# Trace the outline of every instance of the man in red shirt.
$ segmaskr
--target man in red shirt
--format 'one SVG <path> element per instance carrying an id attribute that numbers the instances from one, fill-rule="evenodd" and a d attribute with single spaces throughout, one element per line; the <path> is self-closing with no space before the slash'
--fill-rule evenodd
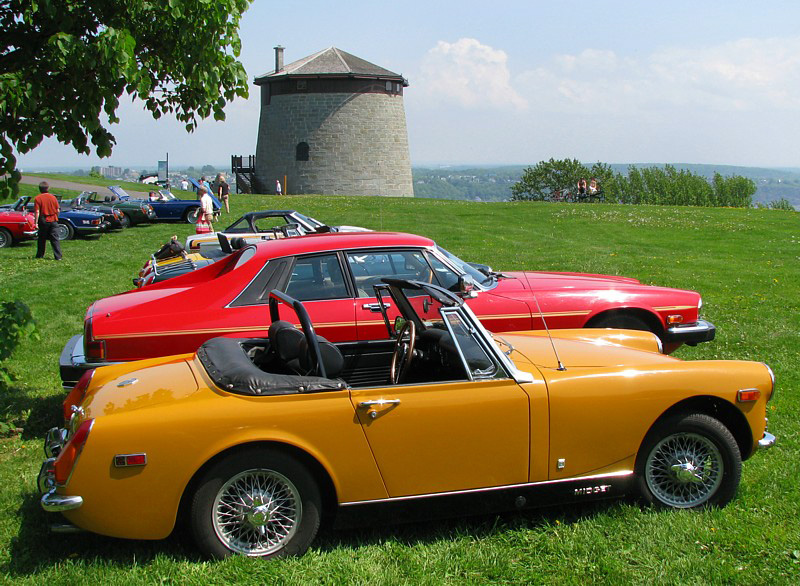
<path id="1" fill-rule="evenodd" d="M 56 228 L 58 224 L 58 218 L 60 207 L 59 203 L 55 196 L 49 193 L 49 185 L 46 181 L 42 181 L 39 185 L 39 189 L 40 193 L 34 199 L 34 206 L 35 218 L 38 230 L 38 242 L 36 258 L 44 258 L 46 246 L 46 241 L 49 240 L 54 253 L 55 260 L 61 260 L 62 258 L 60 243 L 56 235 Z"/>

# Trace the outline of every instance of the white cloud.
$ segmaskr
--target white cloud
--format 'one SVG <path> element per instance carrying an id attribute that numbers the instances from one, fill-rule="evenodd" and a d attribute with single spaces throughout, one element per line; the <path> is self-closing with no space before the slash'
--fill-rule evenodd
<path id="1" fill-rule="evenodd" d="M 527 103 L 510 84 L 511 77 L 507 63 L 507 55 L 504 51 L 482 44 L 475 39 L 463 38 L 453 43 L 441 41 L 425 55 L 421 66 L 421 74 L 419 80 L 415 85 L 415 93 L 423 99 L 428 99 L 435 102 L 454 102 L 468 109 L 491 107 L 497 109 L 526 109 Z"/>
<path id="2" fill-rule="evenodd" d="M 797 90 L 800 79 L 800 37 L 776 39 L 743 39 L 714 46 L 697 48 L 666 48 L 638 58 L 621 58 L 612 51 L 589 49 L 575 55 L 558 55 L 542 66 L 519 75 L 514 81 L 534 109 L 541 111 L 577 111 L 583 114 L 602 113 L 619 114 L 675 108 L 690 108 L 702 111 L 756 111 L 766 108 L 796 110 L 800 108 L 800 95 Z"/>

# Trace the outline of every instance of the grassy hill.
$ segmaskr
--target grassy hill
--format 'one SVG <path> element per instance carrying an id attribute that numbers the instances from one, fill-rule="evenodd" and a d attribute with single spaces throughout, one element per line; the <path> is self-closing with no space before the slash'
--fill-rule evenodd
<path id="1" fill-rule="evenodd" d="M 60 350 L 69 337 L 81 330 L 85 309 L 93 300 L 129 289 L 132 278 L 148 256 L 174 233 L 183 239 L 193 228 L 183 224 L 144 225 L 94 239 L 65 242 L 64 261 L 34 260 L 35 243 L 0 250 L 0 287 L 3 299 L 21 299 L 30 305 L 39 324 L 40 340 L 27 339 L 7 363 L 16 380 L 0 398 L 0 417 L 23 428 L 21 434 L 0 440 L 0 581 L 17 584 L 74 583 L 341 583 L 699 583 L 788 584 L 800 581 L 800 398 L 795 390 L 800 382 L 800 297 L 797 273 L 800 245 L 795 214 L 780 211 L 533 203 L 486 204 L 432 199 L 232 196 L 232 212 L 221 224 L 249 210 L 291 207 L 333 224 L 356 224 L 379 230 L 409 231 L 427 235 L 465 259 L 483 262 L 503 270 L 536 269 L 618 274 L 636 277 L 645 282 L 699 290 L 704 296 L 704 315 L 719 328 L 716 341 L 676 352 L 681 359 L 745 359 L 769 362 L 779 380 L 769 413 L 770 429 L 778 438 L 777 446 L 744 463 L 739 494 L 726 509 L 685 513 L 648 510 L 626 501 L 352 531 L 324 532 L 306 557 L 266 563 L 240 558 L 214 564 L 199 559 L 187 536 L 179 532 L 163 542 L 134 542 L 87 535 L 50 535 L 34 489 L 45 431 L 57 422 L 62 396 L 57 369 Z M 121 515 L 133 515 L 148 503 L 134 503 Z"/>

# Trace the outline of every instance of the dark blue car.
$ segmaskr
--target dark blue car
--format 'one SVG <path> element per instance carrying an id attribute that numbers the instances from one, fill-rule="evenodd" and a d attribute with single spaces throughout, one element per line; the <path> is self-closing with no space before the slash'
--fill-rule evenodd
<path id="1" fill-rule="evenodd" d="M 147 203 L 151 205 L 156 215 L 156 220 L 178 220 L 188 222 L 193 224 L 197 222 L 200 210 L 200 204 L 199 200 L 190 200 L 180 199 L 176 197 L 168 190 L 160 190 L 155 193 L 157 197 L 149 199 Z M 109 189 L 122 200 L 130 200 L 131 198 L 120 186 L 110 186 Z M 214 212 L 219 211 L 221 206 L 219 200 L 212 195 L 211 197 L 214 205 Z"/>
<path id="2" fill-rule="evenodd" d="M 97 234 L 107 231 L 110 224 L 105 218 L 103 213 L 82 209 L 71 209 L 63 204 L 59 213 L 58 228 L 55 236 L 60 240 L 72 239 L 77 235 L 85 236 L 91 234 Z M 0 206 L 0 208 L 19 210 L 27 210 L 33 213 L 34 207 L 30 196 L 22 196 L 14 203 Z"/>

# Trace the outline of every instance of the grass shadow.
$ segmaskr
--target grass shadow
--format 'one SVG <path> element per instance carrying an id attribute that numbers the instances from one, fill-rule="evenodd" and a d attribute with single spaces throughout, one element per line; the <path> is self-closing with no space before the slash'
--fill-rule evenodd
<path id="1" fill-rule="evenodd" d="M 5 424 L 12 424 L 22 429 L 21 438 L 26 439 L 44 438 L 47 430 L 61 422 L 63 418 L 61 408 L 63 397 L 54 395 L 44 397 L 38 396 L 32 396 L 22 388 L 15 386 L 12 382 L 12 386 L 0 386 L 0 416 Z"/>
<path id="2" fill-rule="evenodd" d="M 49 524 L 65 520 L 41 509 L 38 495 L 30 493 L 23 496 L 23 502 L 17 513 L 20 518 L 20 532 L 9 543 L 9 561 L 0 567 L 0 572 L 12 577 L 24 577 L 37 574 L 62 564 L 67 560 L 79 564 L 91 564 L 98 561 L 121 568 L 145 565 L 157 557 L 178 561 L 198 562 L 204 560 L 194 544 L 185 523 L 180 523 L 167 539 L 155 541 L 116 539 L 88 533 L 54 534 L 49 531 Z M 355 551 L 362 547 L 380 545 L 390 541 L 405 547 L 428 545 L 441 541 L 454 541 L 464 536 L 474 539 L 485 539 L 508 531 L 535 530 L 552 525 L 570 525 L 591 518 L 607 510 L 611 504 L 607 501 L 569 506 L 549 507 L 498 514 L 490 514 L 381 526 L 369 526 L 351 529 L 323 528 L 312 545 L 315 550 L 324 554 L 343 549 Z"/>

